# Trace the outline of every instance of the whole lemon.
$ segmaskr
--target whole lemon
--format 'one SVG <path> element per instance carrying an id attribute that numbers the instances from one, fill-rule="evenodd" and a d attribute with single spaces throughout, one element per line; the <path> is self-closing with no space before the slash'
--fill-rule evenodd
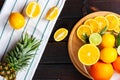
<path id="1" fill-rule="evenodd" d="M 111 63 L 115 61 L 117 57 L 117 53 L 116 49 L 111 47 L 112 48 L 103 48 L 100 53 L 100 58 L 103 62 L 107 63 Z"/>
<path id="2" fill-rule="evenodd" d="M 103 35 L 102 38 L 101 46 L 102 48 L 107 47 L 114 47 L 115 43 L 115 39 L 114 35 L 110 33 L 107 33 Z"/>
<path id="3" fill-rule="evenodd" d="M 24 19 L 23 15 L 18 12 L 14 12 L 10 14 L 9 18 L 9 22 L 12 28 L 15 29 L 20 29 L 24 26 L 25 22 L 25 17 Z"/>

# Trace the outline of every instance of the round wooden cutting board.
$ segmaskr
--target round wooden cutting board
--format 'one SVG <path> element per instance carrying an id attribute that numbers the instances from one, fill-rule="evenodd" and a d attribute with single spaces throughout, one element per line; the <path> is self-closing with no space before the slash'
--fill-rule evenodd
<path id="1" fill-rule="evenodd" d="M 78 27 L 82 24 L 83 24 L 84 21 L 90 18 L 93 18 L 97 16 L 104 16 L 108 14 L 112 14 L 111 13 L 116 15 L 119 16 L 118 14 L 112 12 L 106 11 L 98 11 L 100 12 L 96 12 L 89 14 L 78 21 L 74 27 L 73 28 L 70 34 L 68 42 L 68 49 L 70 58 L 73 64 L 80 73 L 87 77 L 91 79 L 91 78 L 88 72 L 89 66 L 86 66 L 81 63 L 78 59 L 78 53 L 77 53 L 79 48 L 83 45 L 82 41 L 77 37 L 76 32 Z"/>

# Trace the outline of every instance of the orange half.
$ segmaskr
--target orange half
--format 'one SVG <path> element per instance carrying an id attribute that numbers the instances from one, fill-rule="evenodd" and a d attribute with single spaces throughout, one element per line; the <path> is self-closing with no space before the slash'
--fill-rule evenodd
<path id="1" fill-rule="evenodd" d="M 36 2 L 31 2 L 27 5 L 26 10 L 26 15 L 32 18 L 37 17 L 40 13 L 40 5 Z"/>
<path id="2" fill-rule="evenodd" d="M 78 53 L 78 57 L 81 63 L 85 65 L 93 65 L 94 64 L 99 60 L 100 56 L 100 52 L 98 48 L 99 47 L 94 46 L 96 45 L 90 44 L 86 44 L 84 45 L 79 49 Z"/>

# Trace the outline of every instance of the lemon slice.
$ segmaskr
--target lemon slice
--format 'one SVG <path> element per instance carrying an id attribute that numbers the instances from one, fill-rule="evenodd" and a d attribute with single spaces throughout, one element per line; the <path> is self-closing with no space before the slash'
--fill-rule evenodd
<path id="1" fill-rule="evenodd" d="M 100 28 L 98 22 L 94 19 L 89 19 L 84 22 L 85 25 L 89 25 L 93 32 L 99 32 L 100 30 Z"/>
<path id="2" fill-rule="evenodd" d="M 118 18 L 119 20 L 119 26 L 115 27 L 114 30 L 117 34 L 118 33 L 120 32 L 120 18 Z"/>
<path id="3" fill-rule="evenodd" d="M 102 42 L 102 38 L 100 34 L 98 33 L 92 33 L 89 38 L 89 39 L 90 44 L 98 45 Z"/>
<path id="4" fill-rule="evenodd" d="M 85 33 L 88 37 L 92 32 L 92 31 L 89 25 L 82 25 L 78 27 L 77 32 L 77 36 L 80 40 L 84 41 L 83 36 Z"/>
<path id="5" fill-rule="evenodd" d="M 54 35 L 54 40 L 58 42 L 58 41 L 62 41 L 67 35 L 68 34 L 68 30 L 64 28 L 61 28 L 57 30 Z"/>
<path id="6" fill-rule="evenodd" d="M 98 48 L 99 47 L 94 46 L 96 45 L 90 44 L 86 44 L 81 47 L 80 48 L 78 51 L 78 57 L 81 63 L 85 65 L 93 65 L 94 64 L 99 60 L 100 56 L 100 52 Z"/>
<path id="7" fill-rule="evenodd" d="M 37 17 L 40 13 L 40 6 L 37 2 L 33 1 L 34 2 L 30 2 L 27 6 L 25 11 L 27 16 L 31 18 Z"/>
<path id="8" fill-rule="evenodd" d="M 96 19 L 98 23 L 101 30 L 105 27 L 108 27 L 109 25 L 109 23 L 107 19 L 103 16 L 97 16 L 96 18 L 95 16 L 95 21 Z"/>
<path id="9" fill-rule="evenodd" d="M 54 20 L 57 16 L 59 11 L 57 6 L 55 6 L 50 9 L 49 10 L 46 15 L 46 19 L 49 20 Z"/>
<path id="10" fill-rule="evenodd" d="M 114 30 L 114 27 L 115 29 L 118 25 L 119 27 L 119 20 L 117 16 L 113 14 L 110 14 L 105 16 L 107 19 L 109 23 L 108 30 Z"/>

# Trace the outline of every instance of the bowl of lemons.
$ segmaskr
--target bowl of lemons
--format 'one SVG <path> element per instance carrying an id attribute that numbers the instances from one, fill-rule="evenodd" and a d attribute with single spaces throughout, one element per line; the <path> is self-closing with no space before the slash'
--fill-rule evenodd
<path id="1" fill-rule="evenodd" d="M 68 49 L 70 58 L 72 62 L 79 72 L 85 76 L 91 79 L 98 80 L 116 80 L 120 79 L 120 41 L 120 18 L 119 14 L 113 12 L 105 11 L 100 11 L 98 12 L 90 13 L 78 21 L 71 31 L 68 42 Z"/>

